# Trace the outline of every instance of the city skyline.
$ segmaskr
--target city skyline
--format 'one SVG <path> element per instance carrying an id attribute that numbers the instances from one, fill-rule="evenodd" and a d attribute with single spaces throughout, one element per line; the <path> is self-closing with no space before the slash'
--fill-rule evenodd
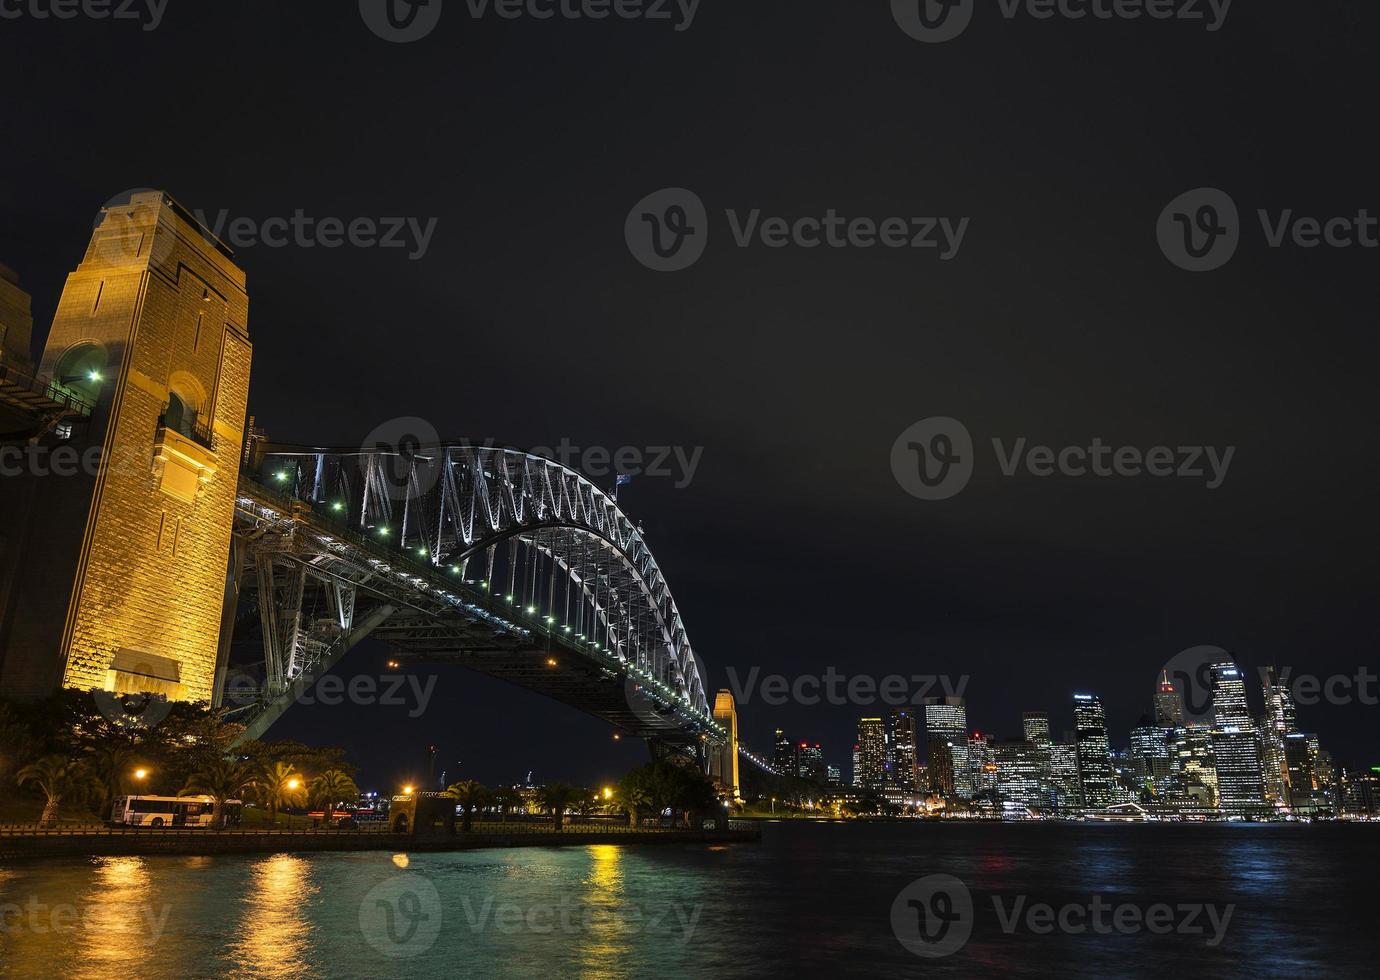
<path id="1" fill-rule="evenodd" d="M 1166 668 L 1154 684 L 1145 711 L 1123 741 L 1111 737 L 1102 700 L 1095 694 L 1080 691 L 1069 696 L 1074 726 L 1055 739 L 1046 710 L 1022 712 L 1022 738 L 997 740 L 968 724 L 968 702 L 962 697 L 927 698 L 922 712 L 893 707 L 888 715 L 860 716 L 848 785 L 868 792 L 926 794 L 970 800 L 989 794 L 1021 805 L 1067 812 L 1071 796 L 1080 811 L 1136 802 L 1147 794 L 1163 805 L 1254 818 L 1286 814 L 1314 815 L 1340 812 L 1345 793 L 1359 781 L 1369 802 L 1380 766 L 1348 766 L 1336 761 L 1325 736 L 1300 730 L 1294 696 L 1274 666 L 1260 670 L 1260 713 L 1252 711 L 1246 672 L 1224 651 L 1204 664 L 1211 693 L 1207 712 L 1199 705 L 1185 718 L 1185 677 L 1174 681 Z M 781 771 L 782 747 L 795 745 L 781 728 L 777 728 L 777 770 Z M 809 779 L 803 766 L 790 773 Z M 918 734 L 913 722 L 924 719 Z"/>

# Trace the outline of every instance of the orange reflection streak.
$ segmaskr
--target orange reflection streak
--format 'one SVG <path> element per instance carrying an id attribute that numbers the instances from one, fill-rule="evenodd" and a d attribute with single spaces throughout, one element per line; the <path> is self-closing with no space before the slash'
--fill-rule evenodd
<path id="1" fill-rule="evenodd" d="M 586 883 L 587 889 L 572 917 L 577 933 L 572 939 L 578 950 L 581 976 L 595 980 L 628 976 L 626 961 L 631 949 L 628 930 L 624 923 L 625 903 L 624 880 L 621 848 L 611 845 L 593 845 L 587 848 L 592 864 Z"/>
<path id="2" fill-rule="evenodd" d="M 297 977 L 311 973 L 310 946 L 312 928 L 303 912 L 309 908 L 318 888 L 311 880 L 309 864 L 301 858 L 281 853 L 265 859 L 254 866 L 248 890 L 244 897 L 241 923 L 235 931 L 241 938 L 235 945 L 233 957 L 241 967 L 233 976 L 260 977 Z"/>
<path id="3" fill-rule="evenodd" d="M 157 944 L 168 924 L 169 910 L 157 901 L 146 864 L 141 857 L 114 857 L 102 859 L 97 868 L 89 890 L 78 910 L 80 921 L 69 936 L 80 952 L 75 958 L 76 977 L 108 977 L 114 972 L 124 972 L 130 962 L 153 961 Z"/>

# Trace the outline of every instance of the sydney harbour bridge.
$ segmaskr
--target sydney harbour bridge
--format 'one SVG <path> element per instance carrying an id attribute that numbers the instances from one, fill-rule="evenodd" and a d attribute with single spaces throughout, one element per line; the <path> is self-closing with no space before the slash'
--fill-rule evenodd
<path id="1" fill-rule="evenodd" d="M 691 756 L 710 769 L 742 756 L 772 771 L 738 744 L 736 707 L 727 692 L 708 698 L 703 665 L 664 574 L 639 527 L 602 488 L 559 462 L 513 448 L 419 440 L 413 433 L 354 449 L 276 444 L 246 422 L 251 355 L 245 275 L 229 250 L 180 203 L 160 191 L 139 191 L 101 209 L 85 257 L 67 279 L 42 356 L 29 363 L 29 299 L 12 275 L 0 276 L 0 448 L 23 447 L 31 462 L 65 454 L 99 462 L 65 480 L 37 464 L 5 478 L 0 547 L 0 694 L 40 697 L 58 687 L 150 693 L 223 707 L 257 738 L 366 637 L 385 643 L 398 670 L 423 664 L 457 664 L 553 698 L 609 722 L 618 734 L 646 740 L 655 755 Z"/>

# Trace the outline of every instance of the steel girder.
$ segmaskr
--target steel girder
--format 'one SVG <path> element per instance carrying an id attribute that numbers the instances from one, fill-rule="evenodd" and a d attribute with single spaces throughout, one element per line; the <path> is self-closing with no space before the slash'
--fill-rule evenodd
<path id="1" fill-rule="evenodd" d="M 385 639 L 412 654 L 532 647 L 536 633 L 552 634 L 651 698 L 660 714 L 683 714 L 688 727 L 717 739 L 699 665 L 670 589 L 640 530 L 601 489 L 557 462 L 513 449 L 455 444 L 419 447 L 412 451 L 381 449 L 340 450 L 260 444 L 254 461 L 258 471 L 242 477 L 236 528 L 258 584 L 264 634 L 265 658 L 271 697 L 305 676 L 317 676 L 360 638 L 350 626 L 358 605 L 368 610 L 386 602 L 394 611 L 371 626 Z M 307 595 L 324 595 L 327 601 L 316 617 L 302 611 Z"/>

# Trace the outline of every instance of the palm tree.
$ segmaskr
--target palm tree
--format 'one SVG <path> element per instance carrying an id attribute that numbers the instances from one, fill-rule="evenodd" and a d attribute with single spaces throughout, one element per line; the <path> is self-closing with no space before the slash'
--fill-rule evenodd
<path id="1" fill-rule="evenodd" d="M 45 804 L 40 820 L 40 826 L 49 826 L 56 822 L 57 809 L 64 795 L 83 793 L 88 787 L 90 778 L 81 763 L 57 754 L 50 754 L 42 757 L 19 770 L 16 775 L 17 783 L 22 786 L 35 782 L 45 796 Z"/>
<path id="2" fill-rule="evenodd" d="M 354 800 L 360 795 L 357 786 L 352 778 L 342 770 L 333 768 L 322 772 L 311 780 L 309 785 L 312 799 L 321 804 L 326 813 L 326 819 L 329 824 L 335 802 Z"/>
<path id="3" fill-rule="evenodd" d="M 552 813 L 555 831 L 560 831 L 563 826 L 563 818 L 565 811 L 588 799 L 589 795 L 585 790 L 566 784 L 557 783 L 542 787 L 539 791 L 539 798 L 543 806 Z"/>
<path id="4" fill-rule="evenodd" d="M 446 791 L 446 795 L 457 800 L 462 808 L 462 832 L 469 833 L 472 827 L 473 812 L 478 807 L 485 805 L 489 799 L 489 790 L 481 784 L 473 780 L 468 780 L 451 785 Z"/>
<path id="5" fill-rule="evenodd" d="M 526 802 L 525 798 L 521 792 L 512 786 L 499 786 L 492 791 L 491 800 L 500 810 L 501 819 L 505 822 L 510 811 L 523 808 Z"/>
<path id="6" fill-rule="evenodd" d="M 278 808 L 300 806 L 306 801 L 306 781 L 292 764 L 280 761 L 267 764 L 260 773 L 256 781 L 261 801 L 269 807 L 271 820 L 275 825 Z"/>
<path id="7" fill-rule="evenodd" d="M 211 827 L 220 828 L 223 821 L 223 809 L 226 801 L 239 798 L 245 790 L 255 782 L 255 770 L 249 763 L 217 759 L 190 775 L 186 784 L 180 791 L 179 795 L 203 795 L 211 797 L 213 804 Z"/>

